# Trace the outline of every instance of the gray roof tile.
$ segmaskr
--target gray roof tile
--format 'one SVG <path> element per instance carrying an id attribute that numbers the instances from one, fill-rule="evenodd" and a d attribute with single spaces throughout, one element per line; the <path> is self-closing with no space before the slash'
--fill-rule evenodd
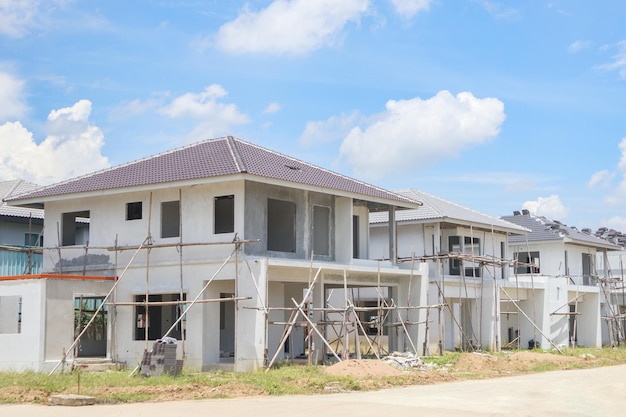
<path id="1" fill-rule="evenodd" d="M 27 218 L 31 217 L 37 219 L 44 219 L 44 214 L 43 210 L 39 209 L 26 208 L 11 206 L 7 205 L 4 201 L 5 199 L 22 194 L 28 193 L 41 187 L 37 185 L 23 180 L 12 180 L 0 182 L 0 216 Z"/>
<path id="2" fill-rule="evenodd" d="M 524 234 L 528 232 L 525 228 L 513 223 L 494 217 L 485 214 L 421 191 L 412 188 L 407 190 L 397 191 L 397 193 L 406 197 L 413 199 L 422 203 L 422 206 L 418 209 L 406 210 L 396 213 L 396 221 L 445 221 L 451 223 L 459 223 L 479 225 L 485 228 L 491 229 L 492 227 L 497 230 L 513 233 Z M 386 223 L 388 220 L 388 212 L 370 213 L 370 223 Z"/>
<path id="3" fill-rule="evenodd" d="M 366 196 L 396 201 L 410 207 L 415 207 L 415 201 L 372 185 L 333 172 L 250 143 L 231 137 L 225 137 L 203 141 L 146 158 L 45 187 L 37 191 L 11 198 L 10 200 L 30 200 L 86 192 L 189 180 L 237 174 L 245 174 L 336 190 Z"/>
<path id="4" fill-rule="evenodd" d="M 569 240 L 574 243 L 581 244 L 591 247 L 612 249 L 619 250 L 621 247 L 612 243 L 607 240 L 597 237 L 593 234 L 581 232 L 577 228 L 568 226 L 560 222 L 548 219 L 546 217 L 533 215 L 527 212 L 522 213 L 509 216 L 501 216 L 502 219 L 532 230 L 527 236 L 509 236 L 509 243 L 525 243 L 528 239 L 528 242 L 557 241 L 564 241 Z"/>

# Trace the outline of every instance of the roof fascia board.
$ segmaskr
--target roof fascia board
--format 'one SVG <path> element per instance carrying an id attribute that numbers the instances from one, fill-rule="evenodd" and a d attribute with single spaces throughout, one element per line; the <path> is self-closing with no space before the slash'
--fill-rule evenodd
<path id="1" fill-rule="evenodd" d="M 462 220 L 450 218 L 446 216 L 441 217 L 424 219 L 397 220 L 397 224 L 404 225 L 420 224 L 422 225 L 447 223 L 456 226 L 470 227 L 489 232 L 494 231 L 508 234 L 510 233 L 518 235 L 526 235 L 531 231 L 520 226 L 522 230 L 483 223 L 478 223 Z M 387 222 L 380 222 L 375 224 L 386 225 Z"/>

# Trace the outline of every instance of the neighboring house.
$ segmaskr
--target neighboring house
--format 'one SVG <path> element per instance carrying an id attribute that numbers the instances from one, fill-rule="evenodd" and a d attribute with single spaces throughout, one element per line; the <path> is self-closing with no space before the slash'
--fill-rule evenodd
<path id="1" fill-rule="evenodd" d="M 368 217 L 372 211 L 390 211 L 418 208 L 418 204 L 411 199 L 231 137 L 205 141 L 53 185 L 9 199 L 11 205 L 45 209 L 45 228 L 59 232 L 46 234 L 42 277 L 0 282 L 0 293 L 22 298 L 22 333 L 0 336 L 0 368 L 49 369 L 59 362 L 84 324 L 84 312 L 101 326 L 81 338 L 77 348 L 67 353 L 71 356 L 102 356 L 135 366 L 156 340 L 167 334 L 179 340 L 178 355 L 191 368 L 206 369 L 227 366 L 240 372 L 261 367 L 274 357 L 279 359 L 306 354 L 320 362 L 330 353 L 323 338 L 314 333 L 305 334 L 305 315 L 323 335 L 328 293 L 357 288 L 377 288 L 393 306 L 426 305 L 427 265 L 397 264 L 393 255 L 390 261 L 378 262 L 370 259 Z M 406 344 L 406 338 L 422 344 L 425 336 L 413 328 L 404 333 L 394 332 L 389 337 L 389 350 Z M 22 360 L 16 351 L 6 355 L 7 344 L 23 342 L 28 337 L 37 354 L 36 360 Z M 410 321 L 424 320 L 424 311 L 411 309 Z M 395 253 L 395 239 L 389 238 L 389 254 Z M 285 323 L 297 323 L 289 335 L 285 330 Z"/>
<path id="2" fill-rule="evenodd" d="M 430 283 L 429 287 L 428 340 L 424 347 L 419 346 L 420 354 L 438 353 L 444 350 L 482 348 L 498 351 L 502 335 L 508 331 L 505 317 L 500 325 L 500 312 L 509 310 L 503 304 L 501 290 L 496 292 L 496 285 L 503 288 L 509 285 L 508 259 L 509 259 L 507 240 L 510 236 L 527 234 L 528 230 L 512 223 L 481 213 L 415 189 L 408 189 L 397 193 L 423 203 L 418 209 L 399 212 L 396 217 L 397 225 L 397 249 L 399 258 L 407 263 L 428 261 Z M 375 257 L 384 257 L 388 250 L 388 214 L 383 212 L 370 214 L 370 253 Z"/>
<path id="3" fill-rule="evenodd" d="M 596 236 L 588 229 L 581 230 L 547 218 L 533 215 L 527 210 L 515 211 L 513 216 L 503 216 L 502 219 L 532 230 L 527 236 L 510 236 L 509 247 L 517 264 L 514 271 L 518 280 L 532 284 L 532 290 L 537 296 L 537 303 L 526 308 L 527 315 L 538 317 L 536 322 L 542 332 L 541 339 L 541 346 L 574 344 L 591 347 L 597 347 L 609 343 L 612 336 L 606 322 L 602 320 L 610 303 L 604 284 L 606 277 L 597 275 L 596 258 L 607 259 L 610 252 L 622 250 L 620 246 Z"/>
<path id="4" fill-rule="evenodd" d="M 4 201 L 4 199 L 36 190 L 39 186 L 22 180 L 0 181 L 0 276 L 27 274 L 37 274 L 42 264 L 42 253 L 36 249 L 41 247 L 43 242 L 43 210 L 8 206 Z"/>

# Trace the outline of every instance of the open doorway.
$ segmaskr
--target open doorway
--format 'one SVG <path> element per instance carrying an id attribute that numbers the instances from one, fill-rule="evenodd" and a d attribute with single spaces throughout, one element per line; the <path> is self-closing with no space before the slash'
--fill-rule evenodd
<path id="1" fill-rule="evenodd" d="M 107 308 L 105 305 L 98 313 L 93 321 L 82 336 L 77 346 L 76 357 L 106 357 L 107 349 L 107 333 L 108 315 Z M 81 333 L 92 319 L 104 301 L 104 297 L 86 297 L 80 296 L 74 298 L 74 320 L 75 338 Z"/>
<path id="2" fill-rule="evenodd" d="M 222 301 L 220 304 L 220 358 L 234 358 L 235 350 L 235 309 L 234 302 L 228 301 Z M 220 293 L 220 298 L 225 298 L 230 299 L 234 297 L 234 293 Z"/>

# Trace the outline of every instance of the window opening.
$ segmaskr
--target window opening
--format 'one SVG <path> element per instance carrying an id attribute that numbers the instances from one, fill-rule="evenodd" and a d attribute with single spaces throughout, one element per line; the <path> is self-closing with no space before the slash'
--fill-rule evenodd
<path id="1" fill-rule="evenodd" d="M 0 334 L 17 334 L 21 333 L 22 317 L 22 297 L 12 295 L 10 296 L 0 296 Z"/>
<path id="2" fill-rule="evenodd" d="M 161 202 L 161 238 L 180 237 L 180 201 L 170 201 L 168 202 Z"/>
<path id="3" fill-rule="evenodd" d="M 126 204 L 126 220 L 135 220 L 142 219 L 142 202 L 132 202 Z"/>
<path id="4" fill-rule="evenodd" d="M 514 256 L 515 260 L 521 264 L 516 267 L 516 273 L 521 274 L 540 273 L 540 251 L 534 251 L 532 252 L 523 252 L 515 253 Z"/>
<path id="5" fill-rule="evenodd" d="M 229 233 L 234 233 L 234 195 L 229 195 L 227 196 L 223 196 L 215 197 L 214 202 L 214 234 Z"/>
<path id="6" fill-rule="evenodd" d="M 146 315 L 145 305 L 137 305 L 135 309 L 135 340 L 145 340 L 145 335 L 146 327 L 148 330 L 148 340 L 156 340 L 160 338 L 184 312 L 185 308 L 184 304 L 175 302 L 180 301 L 180 294 L 176 293 L 170 294 L 157 294 L 149 295 L 148 302 L 173 302 L 172 304 L 158 305 L 148 305 L 148 311 Z M 168 335 L 181 341 L 183 335 L 181 335 L 182 324 L 186 319 L 186 315 Z M 145 303 L 145 294 L 142 295 L 135 295 L 135 303 Z M 186 292 L 183 295 L 183 301 L 186 301 Z"/>
<path id="7" fill-rule="evenodd" d="M 267 241 L 267 249 L 273 251 L 287 252 L 296 253 L 296 230 L 295 226 L 296 220 L 296 204 L 293 202 L 280 200 L 268 199 Z"/>
<path id="8" fill-rule="evenodd" d="M 90 211 L 81 211 L 79 212 L 62 213 L 62 246 L 83 245 L 89 241 L 89 233 Z"/>
<path id="9" fill-rule="evenodd" d="M 313 249 L 315 254 L 326 256 L 330 255 L 330 208 L 322 206 L 313 206 L 313 236 L 314 242 Z"/>

